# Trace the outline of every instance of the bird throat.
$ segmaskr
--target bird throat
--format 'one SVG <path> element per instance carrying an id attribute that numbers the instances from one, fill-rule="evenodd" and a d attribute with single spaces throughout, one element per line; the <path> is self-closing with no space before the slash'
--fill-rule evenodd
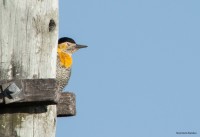
<path id="1" fill-rule="evenodd" d="M 59 59 L 60 61 L 60 65 L 65 67 L 66 68 L 70 68 L 72 64 L 72 59 L 71 55 L 68 54 L 64 52 L 58 52 Z"/>

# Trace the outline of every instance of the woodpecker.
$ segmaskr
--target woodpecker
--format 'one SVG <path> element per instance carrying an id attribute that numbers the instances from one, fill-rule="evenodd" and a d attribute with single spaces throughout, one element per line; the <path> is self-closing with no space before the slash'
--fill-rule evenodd
<path id="1" fill-rule="evenodd" d="M 76 44 L 76 43 L 72 38 L 64 37 L 63 37 L 58 40 L 57 57 L 56 76 L 56 80 L 57 80 L 59 86 L 59 90 L 62 91 L 63 91 L 63 88 L 67 85 L 71 75 L 72 59 L 72 54 L 78 50 L 82 48 L 86 48 L 88 46 L 84 45 Z"/>

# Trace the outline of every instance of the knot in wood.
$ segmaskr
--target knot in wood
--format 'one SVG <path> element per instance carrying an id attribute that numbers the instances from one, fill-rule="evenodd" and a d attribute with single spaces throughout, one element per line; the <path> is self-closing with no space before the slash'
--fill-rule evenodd
<path id="1" fill-rule="evenodd" d="M 49 32 L 51 32 L 55 30 L 56 24 L 54 20 L 52 18 L 49 23 Z"/>

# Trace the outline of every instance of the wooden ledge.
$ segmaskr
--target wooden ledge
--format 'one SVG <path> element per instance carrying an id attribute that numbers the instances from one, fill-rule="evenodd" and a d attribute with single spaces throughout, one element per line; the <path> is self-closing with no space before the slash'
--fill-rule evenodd
<path id="1" fill-rule="evenodd" d="M 60 97 L 60 93 L 57 89 L 56 79 L 18 79 L 16 80 L 1 80 L 0 83 L 0 106 L 14 106 L 19 105 L 23 106 L 30 105 L 35 105 L 39 104 L 44 105 L 57 104 Z"/>
<path id="2" fill-rule="evenodd" d="M 62 92 L 58 91 L 57 85 L 55 79 L 19 79 L 17 80 L 1 80 L 0 83 L 0 107 L 3 111 L 0 113 L 4 113 L 4 109 L 9 108 L 15 108 L 16 112 L 24 112 L 22 108 L 26 108 L 30 106 L 44 106 L 44 107 L 48 105 L 57 105 L 57 117 L 65 117 L 72 116 L 76 115 L 76 103 L 75 94 L 70 92 Z M 44 112 L 38 112 L 41 113 L 45 113 L 45 108 L 44 110 L 43 108 Z"/>
<path id="3" fill-rule="evenodd" d="M 76 101 L 75 97 L 76 98 L 74 93 L 68 92 L 65 92 L 61 93 L 61 95 L 59 101 L 57 105 L 57 117 L 62 117 L 75 116 L 76 114 Z"/>

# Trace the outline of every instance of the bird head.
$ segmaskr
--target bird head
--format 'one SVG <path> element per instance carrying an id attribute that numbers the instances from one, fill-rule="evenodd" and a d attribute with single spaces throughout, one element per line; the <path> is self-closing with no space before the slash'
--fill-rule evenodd
<path id="1" fill-rule="evenodd" d="M 76 43 L 73 39 L 66 37 L 62 37 L 64 38 L 60 38 L 58 42 L 58 52 L 64 52 L 70 55 L 71 55 L 78 50 L 82 48 L 86 48 L 88 46 L 84 45 L 76 44 Z"/>
<path id="2" fill-rule="evenodd" d="M 60 38 L 58 41 L 58 46 L 57 51 L 60 61 L 61 66 L 63 66 L 67 68 L 70 68 L 72 64 L 72 59 L 71 55 L 78 50 L 82 48 L 86 48 L 88 46 L 84 45 L 76 44 L 76 43 L 73 39 L 66 37 L 62 37 L 64 38 Z"/>

